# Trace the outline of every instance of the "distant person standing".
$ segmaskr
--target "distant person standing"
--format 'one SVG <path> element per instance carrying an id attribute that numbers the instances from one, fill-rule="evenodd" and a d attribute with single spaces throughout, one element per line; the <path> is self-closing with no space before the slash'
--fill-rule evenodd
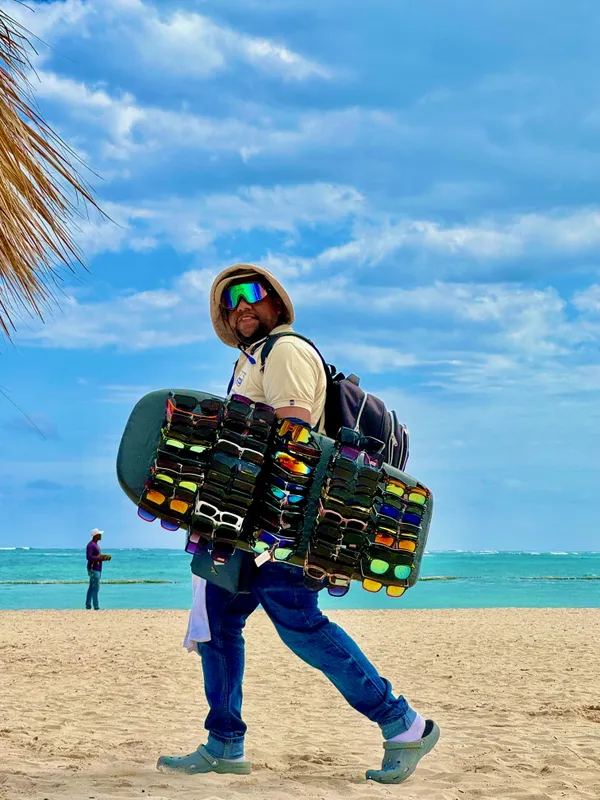
<path id="1" fill-rule="evenodd" d="M 102 554 L 100 547 L 98 543 L 102 538 L 103 531 L 96 528 L 91 531 L 91 540 L 87 545 L 86 552 L 87 568 L 89 579 L 89 584 L 86 599 L 86 609 L 91 609 L 93 604 L 94 610 L 99 610 L 99 604 L 98 597 L 102 572 L 102 562 L 111 560 L 111 556 L 107 554 Z"/>

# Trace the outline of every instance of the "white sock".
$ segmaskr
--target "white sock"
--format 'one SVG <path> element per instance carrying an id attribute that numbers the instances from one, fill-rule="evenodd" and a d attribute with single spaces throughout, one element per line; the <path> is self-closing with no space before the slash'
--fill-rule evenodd
<path id="1" fill-rule="evenodd" d="M 421 740 L 425 729 L 425 719 L 421 716 L 418 713 L 410 728 L 402 733 L 387 740 L 388 741 L 409 742 Z"/>
<path id="2" fill-rule="evenodd" d="M 243 755 L 238 757 L 232 758 L 219 758 L 220 761 L 226 761 L 230 762 L 243 761 L 245 760 L 245 756 Z"/>

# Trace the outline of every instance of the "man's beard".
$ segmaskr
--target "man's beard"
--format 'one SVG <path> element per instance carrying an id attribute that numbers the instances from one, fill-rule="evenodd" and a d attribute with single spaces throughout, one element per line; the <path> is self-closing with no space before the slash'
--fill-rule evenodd
<path id="1" fill-rule="evenodd" d="M 270 333 L 272 329 L 267 325 L 259 320 L 258 321 L 258 325 L 254 333 L 247 337 L 243 336 L 237 329 L 234 331 L 237 338 L 241 345 L 249 346 L 262 339 L 267 337 Z"/>

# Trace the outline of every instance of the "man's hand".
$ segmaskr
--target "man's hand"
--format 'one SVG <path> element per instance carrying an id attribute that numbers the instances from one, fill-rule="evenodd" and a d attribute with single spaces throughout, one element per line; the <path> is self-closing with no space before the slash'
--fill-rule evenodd
<path id="1" fill-rule="evenodd" d="M 112 558 L 113 557 L 109 554 L 101 554 L 100 558 L 101 558 L 102 561 L 110 561 Z"/>

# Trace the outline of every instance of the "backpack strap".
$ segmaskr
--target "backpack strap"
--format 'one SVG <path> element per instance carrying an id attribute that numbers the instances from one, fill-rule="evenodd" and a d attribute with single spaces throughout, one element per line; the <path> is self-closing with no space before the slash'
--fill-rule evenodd
<path id="1" fill-rule="evenodd" d="M 321 360 L 325 369 L 327 385 L 328 391 L 333 382 L 333 377 L 336 373 L 336 369 L 334 365 L 329 365 L 325 360 L 323 356 L 312 340 L 296 332 L 288 331 L 269 335 L 266 340 L 262 348 L 260 357 L 261 363 L 261 372 L 264 371 L 266 359 L 267 359 L 277 341 L 282 337 L 291 336 L 301 339 L 313 347 L 317 353 Z"/>
<path id="2" fill-rule="evenodd" d="M 260 357 L 261 363 L 261 372 L 264 371 L 266 361 L 275 344 L 279 338 L 287 336 L 293 336 L 307 342 L 316 352 L 321 360 L 325 371 L 326 381 L 326 400 L 324 409 L 326 424 L 327 426 L 328 412 L 328 397 L 330 400 L 333 396 L 332 391 L 334 387 L 334 377 L 336 374 L 336 367 L 328 364 L 315 344 L 309 338 L 294 332 L 290 331 L 269 335 L 266 340 L 262 348 Z"/>

